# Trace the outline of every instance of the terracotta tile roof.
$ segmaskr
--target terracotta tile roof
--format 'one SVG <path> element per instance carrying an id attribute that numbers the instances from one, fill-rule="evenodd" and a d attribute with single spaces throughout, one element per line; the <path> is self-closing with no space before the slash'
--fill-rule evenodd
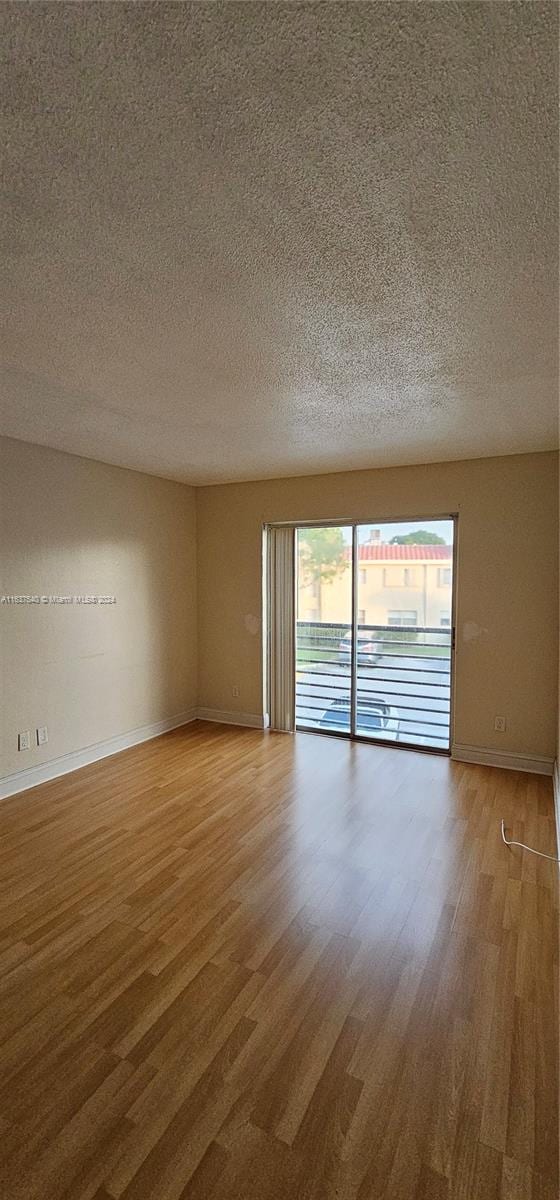
<path id="1" fill-rule="evenodd" d="M 431 561 L 448 561 L 452 560 L 453 550 L 452 546 L 444 545 L 420 545 L 410 544 L 402 545 L 396 544 L 368 543 L 359 545 L 358 554 L 359 561 Z M 350 559 L 351 551 L 349 547 L 346 551 L 346 557 Z"/>

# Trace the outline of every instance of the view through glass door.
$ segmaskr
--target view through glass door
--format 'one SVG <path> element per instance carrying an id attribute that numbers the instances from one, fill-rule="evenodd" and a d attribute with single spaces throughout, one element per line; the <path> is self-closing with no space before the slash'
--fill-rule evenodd
<path id="1" fill-rule="evenodd" d="M 296 728 L 443 751 L 449 751 L 451 710 L 453 559 L 454 520 L 442 520 L 306 527 L 297 529 Z"/>

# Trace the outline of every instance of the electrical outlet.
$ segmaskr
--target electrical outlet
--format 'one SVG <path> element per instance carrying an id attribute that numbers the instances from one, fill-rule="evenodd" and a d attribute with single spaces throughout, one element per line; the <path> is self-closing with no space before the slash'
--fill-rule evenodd
<path id="1" fill-rule="evenodd" d="M 494 727 L 495 731 L 502 732 L 506 732 L 506 717 L 496 716 L 495 718 Z"/>
<path id="2" fill-rule="evenodd" d="M 37 727 L 36 732 L 36 738 L 37 746 L 42 746 L 48 742 L 48 729 L 46 725 L 42 727 Z"/>
<path id="3" fill-rule="evenodd" d="M 232 696 L 236 698 L 239 698 L 240 692 L 240 690 L 238 686 L 234 686 L 232 689 Z"/>
<path id="4" fill-rule="evenodd" d="M 30 750 L 31 744 L 30 731 L 24 731 L 18 733 L 18 751 Z"/>

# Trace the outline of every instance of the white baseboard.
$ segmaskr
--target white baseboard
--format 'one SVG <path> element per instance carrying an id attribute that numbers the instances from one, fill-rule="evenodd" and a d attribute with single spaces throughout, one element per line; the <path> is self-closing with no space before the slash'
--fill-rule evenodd
<path id="1" fill-rule="evenodd" d="M 541 774 L 551 776 L 554 768 L 554 759 L 536 755 L 528 755 L 515 752 L 505 752 L 481 747 L 453 744 L 451 755 L 453 760 L 525 772 Z"/>
<path id="2" fill-rule="evenodd" d="M 553 781 L 554 796 L 555 816 L 556 825 L 557 849 L 558 856 L 560 859 L 560 764 L 557 758 L 554 764 Z"/>
<path id="3" fill-rule="evenodd" d="M 190 709 L 175 716 L 133 730 L 30 768 L 19 771 L 0 779 L 0 799 L 6 798 L 75 770 L 198 719 L 207 721 L 266 730 L 269 723 L 267 714 L 230 712 L 205 708 Z M 481 747 L 454 744 L 451 757 L 458 761 L 553 776 L 558 844 L 560 853 L 560 775 L 558 761 L 540 756 L 498 751 Z"/>
<path id="4" fill-rule="evenodd" d="M 232 712 L 203 708 L 197 708 L 197 718 L 203 720 L 214 723 L 222 723 L 253 728 L 264 729 L 268 727 L 268 715 L 254 713 Z"/>
<path id="5" fill-rule="evenodd" d="M 64 755 L 33 767 L 27 768 L 0 779 L 0 800 L 53 779 L 160 735 L 173 729 L 196 720 L 197 713 L 194 708 L 172 717 L 127 732 L 104 741 Z"/>

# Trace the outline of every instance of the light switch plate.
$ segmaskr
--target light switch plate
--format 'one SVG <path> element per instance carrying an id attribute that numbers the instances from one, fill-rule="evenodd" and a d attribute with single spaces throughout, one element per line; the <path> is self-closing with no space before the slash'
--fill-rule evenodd
<path id="1" fill-rule="evenodd" d="M 45 726 L 36 728 L 36 735 L 37 745 L 40 746 L 46 744 L 48 741 L 48 730 L 47 726 Z"/>

